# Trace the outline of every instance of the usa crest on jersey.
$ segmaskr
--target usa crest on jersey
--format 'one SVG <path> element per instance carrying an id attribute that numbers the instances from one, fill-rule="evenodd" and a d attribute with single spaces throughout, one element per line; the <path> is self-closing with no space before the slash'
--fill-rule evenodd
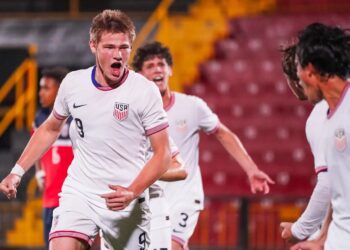
<path id="1" fill-rule="evenodd" d="M 128 116 L 129 106 L 129 104 L 121 103 L 116 102 L 114 108 L 114 112 L 113 114 L 116 119 L 120 121 L 121 121 L 125 120 Z"/>
<path id="2" fill-rule="evenodd" d="M 187 131 L 187 121 L 184 119 L 180 119 L 182 120 L 176 120 L 175 123 L 176 128 L 178 132 L 182 132 L 182 133 Z"/>
<path id="3" fill-rule="evenodd" d="M 344 151 L 347 146 L 347 142 L 345 134 L 345 129 L 343 128 L 337 128 L 334 134 L 335 138 L 335 146 L 337 150 L 341 152 Z"/>

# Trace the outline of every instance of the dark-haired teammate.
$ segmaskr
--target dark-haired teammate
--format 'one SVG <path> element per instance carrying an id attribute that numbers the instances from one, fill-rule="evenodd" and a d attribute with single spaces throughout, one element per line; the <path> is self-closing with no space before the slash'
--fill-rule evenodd
<path id="1" fill-rule="evenodd" d="M 168 48 L 157 42 L 153 42 L 138 49 L 133 60 L 133 68 L 137 71 L 156 84 L 162 96 L 164 108 L 168 113 L 170 135 L 178 146 L 182 157 L 185 163 L 185 167 L 188 172 L 188 177 L 183 181 L 170 183 L 166 186 L 165 193 L 171 209 L 172 237 L 172 250 L 187 249 L 187 244 L 195 228 L 198 218 L 200 212 L 203 208 L 204 197 L 200 169 L 198 163 L 199 158 L 198 153 L 199 133 L 202 129 L 206 134 L 214 134 L 223 146 L 234 159 L 236 159 L 248 176 L 252 193 L 258 192 L 269 193 L 269 188 L 268 183 L 273 183 L 270 179 L 264 172 L 260 171 L 243 147 L 238 137 L 219 121 L 217 115 L 213 113 L 204 101 L 200 98 L 171 91 L 168 85 L 169 78 L 172 73 L 172 58 Z"/>
<path id="2" fill-rule="evenodd" d="M 314 161 L 315 171 L 317 175 L 317 182 L 310 200 L 306 209 L 299 219 L 295 223 L 287 222 L 281 222 L 282 234 L 282 238 L 292 242 L 306 239 L 313 235 L 320 227 L 321 223 L 325 216 L 330 203 L 330 185 L 324 153 L 319 146 L 319 139 L 321 138 L 323 131 L 323 125 L 325 122 L 327 117 L 328 105 L 326 101 L 323 100 L 316 104 L 308 118 L 306 125 L 306 135 L 312 152 L 314 157 Z M 282 67 L 290 89 L 299 100 L 306 100 L 306 97 L 297 75 L 296 56 L 296 45 L 293 44 L 283 50 Z"/>
<path id="3" fill-rule="evenodd" d="M 312 103 L 318 103 L 325 99 L 329 107 L 326 119 L 323 125 L 321 137 L 318 140 L 319 146 L 324 153 L 330 181 L 331 189 L 331 203 L 333 212 L 330 209 L 328 215 L 319 239 L 315 241 L 298 243 L 291 249 L 320 249 L 335 250 L 341 250 L 350 249 L 350 186 L 348 178 L 350 174 L 349 161 L 350 163 L 350 149 L 349 145 L 350 137 L 350 97 L 349 84 L 347 80 L 350 70 L 350 36 L 348 31 L 337 27 L 317 23 L 313 23 L 299 33 L 296 51 L 297 74 L 306 97 Z M 329 226 L 330 218 L 332 219 Z"/>

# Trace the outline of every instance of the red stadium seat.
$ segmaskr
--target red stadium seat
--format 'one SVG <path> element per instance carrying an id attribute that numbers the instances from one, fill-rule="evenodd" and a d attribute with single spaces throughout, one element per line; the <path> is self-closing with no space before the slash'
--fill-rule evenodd
<path id="1" fill-rule="evenodd" d="M 305 137 L 305 122 L 312 108 L 309 104 L 298 101 L 293 95 L 286 84 L 281 67 L 281 58 L 280 47 L 291 39 L 300 28 L 314 21 L 328 21 L 328 23 L 340 23 L 347 24 L 350 18 L 344 15 L 320 15 L 306 16 L 302 15 L 284 16 L 272 16 L 249 17 L 236 19 L 231 22 L 231 35 L 215 44 L 215 57 L 201 65 L 199 83 L 187 91 L 203 98 L 214 111 L 219 115 L 221 122 L 237 134 L 256 163 L 265 171 L 273 176 L 277 183 L 272 189 L 274 195 L 283 195 L 287 193 L 293 195 L 300 194 L 304 196 L 313 188 L 315 177 L 313 166 L 313 158 Z M 249 195 L 250 193 L 245 175 L 238 165 L 224 150 L 212 136 L 203 136 L 201 144 L 202 151 L 200 156 L 205 188 L 211 194 L 234 194 Z"/>

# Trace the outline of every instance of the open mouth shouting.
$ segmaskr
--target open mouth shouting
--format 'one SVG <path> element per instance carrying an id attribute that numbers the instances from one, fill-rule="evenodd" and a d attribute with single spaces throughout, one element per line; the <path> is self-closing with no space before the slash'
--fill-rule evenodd
<path id="1" fill-rule="evenodd" d="M 163 81 L 164 80 L 163 76 L 157 76 L 153 78 L 152 81 L 153 81 L 158 85 L 160 85 Z"/>
<path id="2" fill-rule="evenodd" d="M 116 62 L 112 64 L 111 65 L 112 71 L 112 75 L 116 77 L 119 77 L 121 73 L 122 64 L 120 62 Z"/>

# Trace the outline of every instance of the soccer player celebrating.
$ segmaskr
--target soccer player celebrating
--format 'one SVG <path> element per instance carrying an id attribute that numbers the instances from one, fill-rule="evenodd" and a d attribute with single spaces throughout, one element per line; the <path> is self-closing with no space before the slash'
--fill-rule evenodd
<path id="1" fill-rule="evenodd" d="M 349 129 L 350 125 L 350 97 L 349 84 L 347 80 L 350 72 L 350 36 L 347 30 L 314 22 L 299 33 L 296 51 L 297 75 L 300 81 L 306 97 L 312 103 L 318 103 L 324 99 L 327 103 L 329 108 L 326 120 L 323 126 L 323 132 L 318 141 L 319 145 L 324 153 L 329 175 L 331 190 L 331 204 L 332 208 L 327 215 L 320 237 L 316 240 L 311 242 L 302 242 L 295 245 L 290 249 L 325 249 L 329 250 L 334 249 L 350 249 L 350 229 L 349 182 L 347 179 L 350 173 L 349 165 L 350 159 L 350 148 L 348 144 L 350 137 Z"/>
<path id="2" fill-rule="evenodd" d="M 62 249 L 69 250 L 88 249 L 100 229 L 103 233 L 104 240 L 114 249 L 147 249 L 149 242 L 149 218 L 148 197 L 144 191 L 163 175 L 170 163 L 170 152 L 167 128 L 168 123 L 159 91 L 154 84 L 142 76 L 128 69 L 127 64 L 135 34 L 135 28 L 131 19 L 119 10 L 105 10 L 93 18 L 90 30 L 90 49 L 95 56 L 96 66 L 69 73 L 62 82 L 52 112 L 45 122 L 34 133 L 24 151 L 9 175 L 1 183 L 1 191 L 9 198 L 14 198 L 22 176 L 56 140 L 67 118 L 71 116 L 75 125 L 74 144 L 74 158 L 68 171 L 68 175 L 63 185 L 58 208 L 54 210 L 53 223 L 50 234 L 50 249 L 55 250 Z M 153 152 L 151 159 L 146 163 L 147 140 L 149 138 Z"/>
<path id="3" fill-rule="evenodd" d="M 307 207 L 306 209 L 297 221 L 293 223 L 289 222 L 282 222 L 281 225 L 282 231 L 281 235 L 283 239 L 292 242 L 303 240 L 311 237 L 315 237 L 315 234 L 320 227 L 322 221 L 325 217 L 331 199 L 329 178 L 324 153 L 320 144 L 319 140 L 322 136 L 323 132 L 323 126 L 327 119 L 328 105 L 326 101 L 323 100 L 316 104 L 309 116 L 306 123 L 306 135 L 314 157 L 315 167 L 315 171 L 317 175 L 317 182 Z M 283 50 L 282 65 L 283 70 L 290 88 L 296 97 L 300 100 L 306 100 L 307 98 L 300 83 L 300 81 L 297 75 L 297 68 L 295 59 L 296 55 L 296 45 L 293 44 Z"/>
<path id="4" fill-rule="evenodd" d="M 199 130 L 203 130 L 208 134 L 215 134 L 216 137 L 231 156 L 235 158 L 248 176 L 252 193 L 258 192 L 269 193 L 269 184 L 274 182 L 263 172 L 259 170 L 242 145 L 238 137 L 219 121 L 218 117 L 212 112 L 204 101 L 197 97 L 174 92 L 170 90 L 168 83 L 170 77 L 172 73 L 172 58 L 168 49 L 158 42 L 153 42 L 138 49 L 133 60 L 133 67 L 135 71 L 139 72 L 156 84 L 162 96 L 164 108 L 167 112 L 170 125 L 170 134 L 179 148 L 189 176 L 183 181 L 174 182 L 167 185 L 165 190 L 165 194 L 171 208 L 172 238 L 172 250 L 187 249 L 188 241 L 194 231 L 200 212 L 203 208 L 204 197 L 201 176 L 198 161 Z"/>

